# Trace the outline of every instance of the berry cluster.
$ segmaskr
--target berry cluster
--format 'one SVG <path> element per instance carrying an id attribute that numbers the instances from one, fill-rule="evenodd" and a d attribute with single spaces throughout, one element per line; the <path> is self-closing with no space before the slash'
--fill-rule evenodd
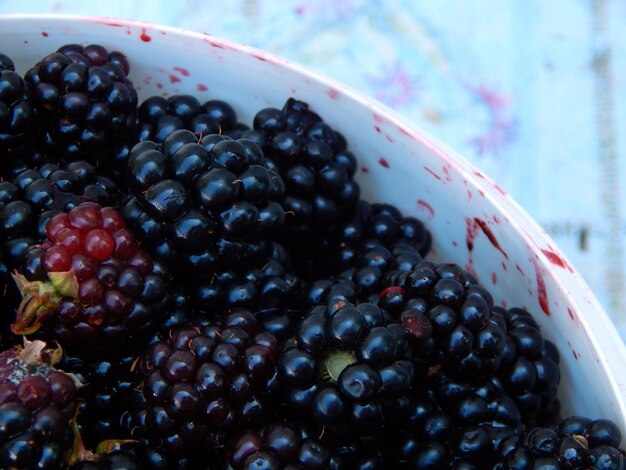
<path id="1" fill-rule="evenodd" d="M 362 201 L 356 180 L 357 160 L 345 139 L 305 103 L 289 97 L 282 108 L 259 109 L 249 125 L 239 121 L 233 106 L 217 98 L 202 102 L 193 95 L 151 96 L 141 102 L 128 75 L 132 59 L 94 44 L 62 46 L 20 76 L 9 57 L 0 56 L 0 468 L 76 469 L 371 469 L 626 469 L 621 430 L 605 417 L 561 416 L 559 352 L 527 310 L 497 307 L 490 292 L 458 265 L 429 260 L 433 236 L 421 220 L 403 214 L 392 204 Z"/>

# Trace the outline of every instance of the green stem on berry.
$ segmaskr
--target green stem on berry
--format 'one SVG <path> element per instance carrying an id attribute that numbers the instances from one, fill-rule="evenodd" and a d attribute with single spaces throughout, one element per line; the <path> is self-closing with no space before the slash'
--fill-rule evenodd
<path id="1" fill-rule="evenodd" d="M 27 335 L 36 332 L 41 326 L 43 322 L 60 304 L 63 298 L 70 297 L 74 299 L 78 299 L 78 281 L 73 270 L 68 272 L 48 273 L 49 282 L 35 281 L 30 281 L 18 273 L 12 275 L 22 295 L 22 300 L 17 311 L 16 321 L 11 326 L 11 330 L 14 334 Z"/>

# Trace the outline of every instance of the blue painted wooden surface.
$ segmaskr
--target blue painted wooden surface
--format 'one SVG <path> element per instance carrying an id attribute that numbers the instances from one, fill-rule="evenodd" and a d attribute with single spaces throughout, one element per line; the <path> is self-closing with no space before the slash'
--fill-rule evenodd
<path id="1" fill-rule="evenodd" d="M 149 21 L 205 32 L 271 51 L 350 85 L 386 103 L 464 154 L 501 185 L 549 232 L 591 286 L 623 335 L 626 339 L 626 0 L 514 0 L 494 2 L 490 0 L 396 0 L 384 1 L 350 0 L 232 0 L 226 1 L 192 0 L 148 0 L 93 2 L 60 0 L 0 1 L 0 13 L 37 12 L 101 15 Z"/>

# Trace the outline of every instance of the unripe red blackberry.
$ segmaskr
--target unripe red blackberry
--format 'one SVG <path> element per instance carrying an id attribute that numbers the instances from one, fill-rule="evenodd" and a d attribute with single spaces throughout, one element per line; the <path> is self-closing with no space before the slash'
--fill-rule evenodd
<path id="1" fill-rule="evenodd" d="M 103 208 L 94 203 L 83 203 L 66 213 L 60 213 L 50 219 L 46 227 L 47 240 L 44 244 L 33 247 L 29 254 L 28 272 L 14 275 L 23 297 L 12 329 L 15 334 L 29 335 L 36 333 L 54 339 L 72 352 L 109 356 L 121 353 L 125 350 L 140 347 L 142 339 L 147 338 L 155 328 L 167 305 L 167 284 L 169 280 L 161 265 L 140 249 L 134 236 L 126 227 L 120 214 L 112 208 Z"/>
<path id="2" fill-rule="evenodd" d="M 24 348 L 17 348 L 0 353 L 0 468 L 26 468 L 57 469 L 62 467 L 66 453 L 72 446 L 72 432 L 70 421 L 74 416 L 78 403 L 76 399 L 79 382 L 73 377 L 54 368 L 62 353 L 60 349 L 52 350 L 46 348 L 46 344 L 40 340 L 27 343 Z"/>

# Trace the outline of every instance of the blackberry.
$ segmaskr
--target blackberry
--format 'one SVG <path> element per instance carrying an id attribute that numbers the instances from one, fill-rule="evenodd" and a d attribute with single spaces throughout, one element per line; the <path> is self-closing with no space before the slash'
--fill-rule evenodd
<path id="1" fill-rule="evenodd" d="M 174 95 L 167 98 L 156 96 L 149 97 L 139 105 L 137 116 L 136 141 L 148 140 L 161 143 L 174 131 L 186 129 L 198 135 L 223 134 L 234 129 L 237 119 L 234 109 L 226 102 L 219 100 L 210 100 L 201 105 L 195 96 L 187 95 Z"/>
<path id="2" fill-rule="evenodd" d="M 260 330 L 253 314 L 245 309 L 226 315 L 221 326 L 182 328 L 172 331 L 168 339 L 153 344 L 143 356 L 139 364 L 135 406 L 125 421 L 134 438 L 146 440 L 153 447 L 161 448 L 174 457 L 181 456 L 196 448 L 209 455 L 211 443 L 216 444 L 222 432 L 244 424 L 257 424 L 271 417 L 275 410 L 272 401 L 276 386 L 276 357 L 278 353 L 278 342 L 272 334 Z"/>
<path id="3" fill-rule="evenodd" d="M 35 128 L 35 118 L 30 93 L 26 84 L 20 75 L 16 72 L 12 60 L 3 54 L 0 63 L 0 154 L 2 155 L 0 163 L 0 171 L 2 175 L 11 175 L 16 167 L 21 168 L 24 161 L 28 161 L 32 151 L 32 144 Z"/>
<path id="4" fill-rule="evenodd" d="M 83 161 L 70 163 L 59 166 L 52 164 L 45 164 L 37 170 L 31 169 L 20 172 L 11 182 L 5 181 L 0 182 L 0 240 L 3 260 L 10 271 L 20 267 L 24 264 L 26 251 L 30 246 L 46 241 L 45 229 L 49 220 L 61 211 L 68 211 L 87 200 L 106 206 L 115 205 L 117 197 L 117 186 L 110 179 L 99 175 L 91 164 Z"/>
<path id="5" fill-rule="evenodd" d="M 346 305 L 334 311 L 329 311 L 323 306 L 313 309 L 296 328 L 295 338 L 284 345 L 278 366 L 279 376 L 286 394 L 288 402 L 297 413 L 310 416 L 319 427 L 349 427 L 356 433 L 366 435 L 380 431 L 386 425 L 382 400 L 409 393 L 413 380 L 413 368 L 409 358 L 408 344 L 400 328 L 394 324 L 386 324 L 386 314 L 373 304 L 364 304 Z"/>
<path id="6" fill-rule="evenodd" d="M 531 428 L 521 436 L 513 437 L 501 442 L 498 450 L 502 457 L 500 462 L 494 468 L 500 469 L 509 468 L 517 469 L 544 468 L 559 468 L 624 469 L 624 450 L 619 448 L 621 440 L 621 433 L 615 424 L 611 421 L 603 419 L 595 420 L 579 416 L 572 416 L 550 426 Z"/>
<path id="7" fill-rule="evenodd" d="M 300 319 L 299 296 L 301 288 L 299 278 L 293 274 L 291 257 L 279 243 L 271 243 L 271 253 L 261 266 L 244 267 L 239 269 L 235 266 L 229 269 L 217 272 L 210 278 L 206 278 L 197 282 L 193 290 L 193 310 L 213 318 L 221 311 L 242 308 L 250 309 L 267 330 L 281 338 L 291 333 L 294 322 Z"/>
<path id="8" fill-rule="evenodd" d="M 140 142 L 131 151 L 128 161 L 134 194 L 123 203 L 123 214 L 129 225 L 151 251 L 170 263 L 175 272 L 187 272 L 190 268 L 200 276 L 211 276 L 225 266 L 248 264 L 262 267 L 270 249 L 269 239 L 279 231 L 284 221 L 284 211 L 279 202 L 283 192 L 283 183 L 278 175 L 264 166 L 265 160 L 260 148 L 246 139 L 235 140 L 217 135 L 208 135 L 199 140 L 191 131 L 179 130 L 167 137 L 162 145 L 149 141 Z"/>
<path id="9" fill-rule="evenodd" d="M 507 322 L 507 334 L 505 346 L 500 360 L 499 373 L 503 380 L 505 386 L 528 421 L 537 424 L 546 424 L 552 422 L 560 414 L 560 403 L 557 397 L 557 388 L 560 381 L 559 356 L 556 347 L 548 340 L 542 337 L 539 326 L 529 312 L 518 308 L 505 309 L 496 307 L 493 309 L 501 314 Z"/>
<path id="10" fill-rule="evenodd" d="M 131 396 L 134 385 L 132 366 L 135 359 L 135 354 L 111 360 L 92 360 L 82 357 L 65 355 L 56 368 L 75 376 L 83 385 L 79 390 L 77 396 L 80 402 L 79 411 L 76 421 L 82 441 L 87 448 L 95 449 L 102 441 L 123 440 L 128 437 L 125 429 L 121 426 L 123 414 L 130 408 Z"/>
<path id="11" fill-rule="evenodd" d="M 86 160 L 106 166 L 114 153 L 116 145 L 121 144 L 134 126 L 138 98 L 136 90 L 128 78 L 129 64 L 125 56 L 119 52 L 110 52 L 100 45 L 93 44 L 85 46 L 69 44 L 46 56 L 25 74 L 25 79 L 31 91 L 34 109 L 38 116 L 39 124 L 38 139 L 49 158 L 71 161 Z"/>
<path id="12" fill-rule="evenodd" d="M 289 233 L 304 234 L 327 230 L 333 226 L 342 216 L 353 212 L 360 197 L 360 188 L 354 177 L 357 167 L 356 157 L 347 149 L 345 139 L 324 122 L 317 114 L 310 110 L 307 103 L 289 98 L 281 110 L 270 108 L 263 109 L 256 114 L 253 122 L 254 132 L 242 132 L 242 137 L 249 138 L 263 144 L 263 149 L 269 159 L 274 163 L 285 183 L 285 196 L 283 205 L 288 214 L 287 223 Z"/>
<path id="13" fill-rule="evenodd" d="M 371 204 L 360 199 L 354 214 L 341 220 L 329 234 L 297 241 L 298 244 L 305 243 L 307 248 L 303 256 L 299 257 L 299 270 L 305 278 L 318 278 L 343 273 L 339 276 L 352 279 L 366 295 L 377 291 L 388 271 L 397 270 L 406 271 L 421 260 L 430 251 L 431 235 L 422 222 L 415 218 L 402 216 L 396 208 L 388 204 Z M 326 256 L 317 258 L 306 254 L 324 252 Z"/>
<path id="14" fill-rule="evenodd" d="M 387 414 L 395 418 L 388 437 L 390 453 L 387 458 L 389 463 L 404 468 L 442 468 L 447 464 L 453 468 L 486 468 L 497 461 L 497 448 L 502 440 L 522 434 L 524 428 L 519 410 L 498 381 L 487 378 L 468 378 L 447 373 L 437 368 L 432 368 L 428 376 L 416 380 L 414 393 L 409 397 L 401 397 L 388 405 Z"/>
<path id="15" fill-rule="evenodd" d="M 62 354 L 60 349 L 54 350 L 46 349 L 46 343 L 39 341 L 27 343 L 24 348 L 17 348 L 0 353 L 0 467 L 5 468 L 27 468 L 56 469 L 62 467 L 65 455 L 72 445 L 72 433 L 70 421 L 74 416 L 77 404 L 76 395 L 79 384 L 74 377 L 55 369 L 54 365 Z"/>
<path id="16" fill-rule="evenodd" d="M 121 216 L 117 211 L 89 202 L 78 205 L 67 213 L 60 213 L 51 218 L 46 227 L 47 241 L 28 252 L 28 270 L 14 276 L 23 296 L 12 331 L 16 334 L 30 335 L 36 333 L 54 339 L 72 352 L 79 351 L 83 354 L 108 357 L 121 353 L 125 350 L 140 347 L 143 338 L 147 338 L 157 326 L 158 317 L 165 312 L 168 300 L 166 288 L 169 278 L 161 265 L 140 249 L 134 235 L 127 229 Z"/>
<path id="17" fill-rule="evenodd" d="M 313 470 L 329 468 L 331 459 L 331 450 L 314 436 L 307 432 L 306 427 L 294 422 L 275 422 L 264 426 L 258 430 L 249 430 L 234 438 L 228 447 L 228 460 L 233 470 L 241 470 L 251 468 L 284 468 L 291 465 L 300 468 Z"/>
<path id="18" fill-rule="evenodd" d="M 398 271 L 388 273 L 383 289 L 379 296 L 378 304 L 387 310 L 402 323 L 407 336 L 414 339 L 413 343 L 417 350 L 416 354 L 432 365 L 443 366 L 449 370 L 457 370 L 467 376 L 496 376 L 501 380 L 504 388 L 523 413 L 527 424 L 548 422 L 559 415 L 560 403 L 556 395 L 560 376 L 557 354 L 553 344 L 543 338 L 538 326 L 529 313 L 517 308 L 508 311 L 494 306 L 492 297 L 470 274 L 453 264 L 435 264 L 423 260 L 408 272 Z"/>

